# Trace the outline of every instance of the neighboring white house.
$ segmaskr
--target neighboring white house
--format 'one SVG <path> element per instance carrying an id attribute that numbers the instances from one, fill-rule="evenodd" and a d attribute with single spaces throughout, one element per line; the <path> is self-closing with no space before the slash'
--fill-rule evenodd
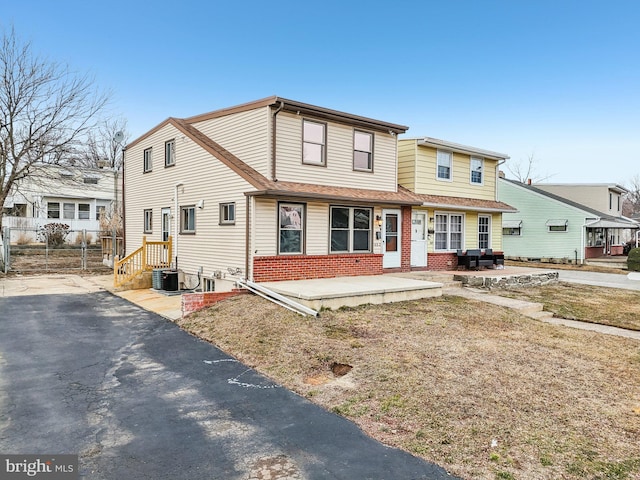
<path id="1" fill-rule="evenodd" d="M 47 223 L 62 223 L 68 225 L 71 232 L 68 241 L 74 242 L 77 232 L 85 231 L 92 233 L 91 238 L 97 239 L 100 228 L 100 218 L 102 213 L 107 211 L 112 206 L 116 193 L 117 183 L 114 178 L 114 172 L 110 170 L 58 165 L 42 165 L 32 174 L 16 184 L 5 201 L 2 212 L 2 226 L 11 228 L 11 242 L 24 241 L 38 241 L 37 231 Z"/>

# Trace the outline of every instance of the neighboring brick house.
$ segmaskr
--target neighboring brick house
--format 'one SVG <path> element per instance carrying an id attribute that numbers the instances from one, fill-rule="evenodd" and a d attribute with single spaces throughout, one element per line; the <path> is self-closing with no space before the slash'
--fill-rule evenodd
<path id="1" fill-rule="evenodd" d="M 414 269 L 445 270 L 457 267 L 456 250 L 479 249 L 491 249 L 496 253 L 502 253 L 502 213 L 516 212 L 516 209 L 498 200 L 497 183 L 498 167 L 510 157 L 504 154 L 427 137 L 399 140 L 398 161 L 398 183 L 415 193 L 421 205 L 412 207 L 411 236 L 411 265 Z"/>
<path id="2" fill-rule="evenodd" d="M 398 134 L 406 132 L 407 127 L 277 97 L 269 98 L 185 119 L 169 118 L 127 146 L 124 159 L 125 242 L 127 253 L 141 246 L 143 235 L 150 240 L 162 240 L 172 236 L 174 249 L 173 263 L 186 273 L 201 272 L 207 277 L 232 270 L 253 281 L 266 281 L 374 274 L 411 270 L 411 209 L 424 203 L 412 193 L 398 184 L 397 163 Z"/>

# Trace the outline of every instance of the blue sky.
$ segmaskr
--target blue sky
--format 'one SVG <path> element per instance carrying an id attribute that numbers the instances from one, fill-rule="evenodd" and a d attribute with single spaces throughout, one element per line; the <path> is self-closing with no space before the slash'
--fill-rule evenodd
<path id="1" fill-rule="evenodd" d="M 31 41 L 36 52 L 94 76 L 98 85 L 113 92 L 112 112 L 127 118 L 132 140 L 170 116 L 185 117 L 274 95 L 409 126 L 408 137 L 429 136 L 509 154 L 511 165 L 534 156 L 536 174 L 554 182 L 614 182 L 624 184 L 640 171 L 640 1 L 511 0 L 370 1 L 222 1 L 144 2 L 115 0 L 108 2 L 0 0 L 0 27 L 14 26 L 19 38 Z"/>

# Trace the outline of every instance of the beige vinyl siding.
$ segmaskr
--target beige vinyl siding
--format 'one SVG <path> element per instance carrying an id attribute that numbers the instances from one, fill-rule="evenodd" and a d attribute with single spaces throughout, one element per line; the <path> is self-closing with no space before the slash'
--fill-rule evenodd
<path id="1" fill-rule="evenodd" d="M 408 189 L 414 191 L 416 187 L 416 164 L 417 144 L 415 140 L 398 140 L 398 183 Z"/>
<path id="2" fill-rule="evenodd" d="M 395 191 L 397 187 L 396 160 L 396 137 L 380 132 L 374 132 L 373 172 L 353 171 L 353 140 L 354 128 L 350 126 L 282 112 L 277 116 L 277 144 L 276 148 L 277 176 L 278 180 L 325 185 Z M 302 163 L 302 124 L 303 118 L 327 124 L 326 137 L 326 166 L 306 165 Z"/>
<path id="3" fill-rule="evenodd" d="M 251 166 L 263 175 L 270 177 L 269 165 L 271 142 L 270 129 L 271 115 L 269 107 L 261 108 L 233 114 L 196 123 L 193 125 L 199 130 L 244 162 Z"/>
<path id="4" fill-rule="evenodd" d="M 278 254 L 278 219 L 277 206 L 279 201 L 274 199 L 256 199 L 255 232 L 252 232 L 253 251 L 256 251 L 256 256 L 269 256 Z M 301 202 L 295 199 L 289 200 L 283 199 L 279 202 L 294 203 L 304 203 L 306 207 L 305 228 L 305 235 L 306 255 L 325 255 L 329 253 L 329 204 L 318 202 Z"/>
<path id="5" fill-rule="evenodd" d="M 437 149 L 418 145 L 415 151 L 417 156 L 415 180 L 415 193 L 492 200 L 496 200 L 495 186 L 497 161 L 484 158 L 483 185 L 470 184 L 470 155 L 453 152 L 452 181 L 436 180 Z M 402 148 L 402 160 L 403 166 L 408 164 L 411 160 L 408 156 L 412 153 L 401 144 L 411 142 L 415 144 L 415 140 L 400 141 Z M 404 183 L 409 181 L 407 174 L 399 175 L 400 184 L 411 189 L 411 183 Z"/>
<path id="6" fill-rule="evenodd" d="M 174 215 L 174 202 L 175 184 L 181 181 L 184 185 L 178 188 L 179 206 L 195 205 L 202 200 L 203 208 L 195 208 L 195 235 L 178 235 L 178 267 L 188 273 L 196 273 L 199 267 L 203 267 L 205 275 L 210 275 L 214 271 L 240 267 L 244 273 L 245 261 L 245 215 L 246 209 L 244 192 L 253 189 L 248 183 L 231 170 L 189 139 L 183 138 L 182 134 L 171 125 L 167 125 L 127 151 L 125 159 L 125 183 L 126 230 L 127 253 L 134 251 L 142 243 L 144 209 L 153 209 L 153 232 L 147 236 L 148 240 L 161 240 L 161 209 L 169 207 Z M 236 225 L 219 225 L 219 203 L 236 202 Z M 164 168 L 164 141 L 175 138 L 175 166 Z M 143 149 L 153 147 L 153 171 L 142 173 Z M 171 233 L 175 240 L 175 218 L 171 219 Z"/>
<path id="7" fill-rule="evenodd" d="M 535 187 L 547 192 L 551 193 L 596 210 L 600 212 L 607 213 L 614 216 L 621 216 L 621 210 L 618 210 L 618 203 L 619 193 L 611 191 L 607 185 L 556 185 L 534 184 Z M 612 196 L 611 209 L 609 207 L 609 192 Z M 620 199 L 620 208 L 622 208 L 622 199 Z"/>

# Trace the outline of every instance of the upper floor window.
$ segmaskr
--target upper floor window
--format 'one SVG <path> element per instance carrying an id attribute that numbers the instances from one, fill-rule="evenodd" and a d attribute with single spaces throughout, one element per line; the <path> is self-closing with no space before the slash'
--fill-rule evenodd
<path id="1" fill-rule="evenodd" d="M 305 164 L 320 165 L 326 165 L 326 124 L 303 120 L 303 155 L 302 162 Z"/>
<path id="2" fill-rule="evenodd" d="M 618 194 L 617 199 L 617 211 L 620 212 L 620 197 Z"/>
<path id="3" fill-rule="evenodd" d="M 437 179 L 452 181 L 452 152 L 439 150 L 437 152 Z"/>
<path id="4" fill-rule="evenodd" d="M 98 184 L 98 178 L 96 177 L 84 177 L 83 182 L 84 180 L 84 184 Z"/>
<path id="5" fill-rule="evenodd" d="M 373 171 L 373 135 L 374 134 L 360 131 L 354 131 L 354 161 L 353 166 L 354 170 L 369 171 Z"/>
<path id="6" fill-rule="evenodd" d="M 483 179 L 484 159 L 479 157 L 471 157 L 470 162 L 470 180 L 471 184 L 479 184 L 479 185 L 483 184 Z"/>
<path id="7" fill-rule="evenodd" d="M 181 207 L 181 220 L 180 224 L 181 228 L 181 233 L 195 233 L 195 205 Z"/>
<path id="8" fill-rule="evenodd" d="M 281 203 L 279 206 L 279 239 L 278 252 L 281 254 L 299 254 L 303 252 L 304 216 L 304 204 Z"/>
<path id="9" fill-rule="evenodd" d="M 231 224 L 235 224 L 235 203 L 220 203 L 220 216 L 219 223 L 222 225 L 226 224 L 227 225 Z"/>
<path id="10" fill-rule="evenodd" d="M 144 172 L 148 172 L 152 170 L 152 148 L 148 148 L 143 151 L 144 160 Z"/>
<path id="11" fill-rule="evenodd" d="M 609 194 L 609 208 L 611 211 L 612 207 L 612 202 L 613 196 L 611 192 Z"/>
<path id="12" fill-rule="evenodd" d="M 174 165 L 175 163 L 175 140 L 173 139 L 166 142 L 165 143 L 165 167 Z"/>

